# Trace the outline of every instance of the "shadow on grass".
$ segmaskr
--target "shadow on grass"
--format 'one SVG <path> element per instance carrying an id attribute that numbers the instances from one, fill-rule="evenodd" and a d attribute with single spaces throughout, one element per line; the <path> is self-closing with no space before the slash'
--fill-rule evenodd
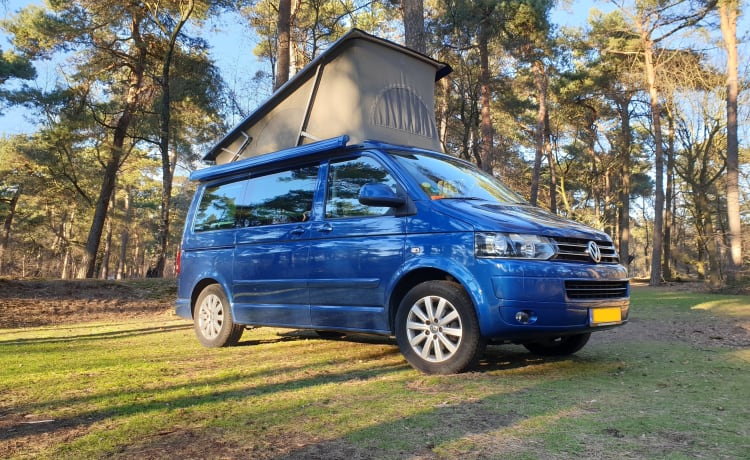
<path id="1" fill-rule="evenodd" d="M 247 401 L 279 394 L 283 401 L 282 393 L 346 382 L 375 381 L 394 373 L 409 371 L 408 364 L 404 361 L 383 364 L 376 361 L 400 353 L 392 337 L 352 334 L 340 339 L 319 338 L 313 331 L 290 330 L 269 339 L 244 341 L 239 344 L 246 347 L 286 342 L 318 340 L 325 342 L 346 342 L 381 345 L 355 358 L 348 353 L 340 353 L 331 358 L 331 350 L 321 346 L 320 356 L 309 349 L 299 350 L 307 359 L 299 364 L 270 366 L 259 369 L 228 368 L 229 375 L 204 377 L 199 371 L 188 382 L 130 387 L 120 387 L 97 393 L 79 393 L 45 401 L 15 406 L 0 412 L 0 442 L 9 446 L 37 436 L 78 437 L 91 432 L 99 422 L 147 415 L 164 416 L 182 410 L 196 410 L 229 401 Z M 413 421 L 419 430 L 425 430 L 426 449 L 433 436 L 456 438 L 476 430 L 491 431 L 513 422 L 518 416 L 512 412 L 501 414 L 483 409 L 482 401 L 465 405 L 428 408 L 426 414 L 444 420 L 439 427 L 426 428 L 419 426 L 420 415 L 363 430 L 359 434 L 370 439 L 409 427 Z M 477 369 L 480 373 L 530 367 L 555 360 L 536 357 L 527 353 L 505 352 L 504 347 L 491 346 Z M 119 338 L 189 329 L 192 325 L 173 325 L 57 338 L 29 339 L 25 341 L 13 341 L 14 345 L 26 345 L 59 341 L 75 341 Z M 335 443 L 349 444 L 349 437 L 315 444 L 305 443 L 305 447 L 292 452 L 285 450 L 292 458 L 339 458 L 323 455 Z M 350 364 L 355 359 L 359 362 L 373 362 L 373 367 L 336 371 L 339 366 Z M 45 412 L 56 412 L 66 407 L 72 415 L 53 418 L 44 416 Z M 238 351 L 238 363 L 248 356 Z"/>
<path id="2" fill-rule="evenodd" d="M 200 407 L 223 401 L 264 396 L 337 382 L 377 378 L 390 373 L 403 371 L 407 367 L 406 363 L 375 366 L 371 369 L 332 373 L 324 372 L 297 379 L 286 380 L 276 383 L 258 383 L 285 377 L 315 367 L 320 364 L 301 363 L 293 366 L 278 366 L 250 372 L 237 372 L 228 376 L 213 378 L 199 378 L 180 384 L 160 386 L 156 388 L 116 388 L 111 391 L 63 398 L 22 405 L 0 411 L 0 442 L 22 437 L 45 435 L 67 430 L 86 431 L 88 427 L 106 419 Z M 65 340 L 76 340 L 112 338 L 123 338 L 134 335 L 161 333 L 188 328 L 192 326 L 174 326 L 169 328 L 153 328 L 97 334 L 79 337 L 66 337 Z M 53 418 L 40 415 L 29 418 L 29 414 L 40 414 L 61 408 L 71 408 L 77 405 L 90 406 L 100 401 L 107 402 L 108 406 L 99 409 L 79 411 L 74 416 Z M 280 335 L 277 339 L 244 341 L 240 345 L 269 344 L 299 340 L 303 338 Z M 341 353 L 337 359 L 326 359 L 325 364 L 332 368 L 350 363 L 351 358 Z M 374 361 L 395 354 L 397 350 L 374 350 L 366 358 Z M 113 399 L 123 398 L 127 393 L 137 401 L 116 404 L 108 403 Z M 238 385 L 244 382 L 253 382 L 237 388 L 216 391 L 211 389 Z M 30 339 L 18 345 L 37 343 L 41 339 Z M 173 397 L 164 396 L 174 392 L 189 395 Z M 196 394 L 193 389 L 200 389 L 204 394 Z"/>
<path id="3" fill-rule="evenodd" d="M 169 386 L 151 390 L 139 390 L 138 401 L 81 412 L 69 417 L 49 418 L 37 421 L 23 414 L 40 412 L 51 407 L 70 407 L 76 404 L 95 404 L 97 400 L 105 400 L 123 395 L 116 391 L 109 394 L 101 394 L 80 398 L 70 398 L 34 407 L 35 405 L 14 408 L 12 413 L 0 413 L 0 442 L 22 437 L 46 435 L 67 430 L 71 430 L 87 432 L 90 427 L 104 420 L 169 411 L 176 411 L 214 404 L 229 400 L 238 400 L 322 385 L 337 381 L 358 380 L 376 378 L 393 372 L 402 371 L 405 366 L 389 365 L 377 367 L 366 371 L 359 370 L 334 374 L 323 374 L 300 379 L 262 385 L 249 385 L 239 388 L 211 392 L 202 396 L 191 394 L 172 398 L 164 397 L 164 393 L 201 388 L 212 388 L 235 384 L 249 380 L 264 380 L 275 375 L 279 376 L 300 371 L 295 367 L 278 368 L 270 372 L 262 372 L 255 375 L 245 374 L 213 379 L 201 379 L 181 385 Z"/>
<path id="4" fill-rule="evenodd" d="M 434 449 L 439 445 L 445 444 L 470 436 L 483 436 L 511 426 L 527 417 L 512 409 L 498 411 L 493 400 L 494 396 L 476 401 L 442 405 L 430 408 L 407 417 L 378 424 L 355 431 L 342 437 L 320 442 L 313 442 L 266 457 L 278 460 L 337 460 L 383 458 L 400 459 L 414 459 L 445 458 L 436 456 Z M 496 451 L 497 458 L 502 458 L 501 453 Z"/>
<path id="5" fill-rule="evenodd" d="M 54 343 L 75 342 L 99 340 L 140 336 L 193 328 L 191 324 L 186 325 L 181 324 L 179 325 L 170 325 L 112 331 L 84 334 L 71 335 L 62 337 L 43 337 L 22 339 L 0 340 L 0 345 L 25 345 Z"/>

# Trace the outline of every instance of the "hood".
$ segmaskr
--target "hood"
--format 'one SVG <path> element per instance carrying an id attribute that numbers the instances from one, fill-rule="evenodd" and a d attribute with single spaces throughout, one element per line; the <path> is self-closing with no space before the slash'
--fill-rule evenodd
<path id="1" fill-rule="evenodd" d="M 444 212 L 454 215 L 471 224 L 478 231 L 493 231 L 524 234 L 533 234 L 543 236 L 590 239 L 611 241 L 606 233 L 576 222 L 562 218 L 540 208 L 529 205 L 514 204 L 510 205 L 505 205 L 478 200 L 445 199 L 433 201 L 437 207 L 444 208 Z"/>

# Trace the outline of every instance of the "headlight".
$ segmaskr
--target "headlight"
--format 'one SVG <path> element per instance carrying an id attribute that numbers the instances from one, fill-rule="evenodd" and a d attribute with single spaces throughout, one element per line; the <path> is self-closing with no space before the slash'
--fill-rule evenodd
<path id="1" fill-rule="evenodd" d="M 501 233 L 477 232 L 475 235 L 475 256 L 483 258 L 513 258 L 546 260 L 552 258 L 556 253 L 556 247 L 554 242 L 550 238 L 534 235 L 528 235 Z"/>

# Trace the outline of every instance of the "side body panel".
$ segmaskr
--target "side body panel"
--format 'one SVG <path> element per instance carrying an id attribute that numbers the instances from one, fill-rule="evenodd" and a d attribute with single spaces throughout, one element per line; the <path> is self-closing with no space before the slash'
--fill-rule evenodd
<path id="1" fill-rule="evenodd" d="M 371 151 L 363 155 L 333 159 L 326 167 L 326 188 L 321 195 L 321 203 L 312 226 L 310 239 L 309 280 L 312 325 L 316 328 L 390 333 L 386 305 L 388 282 L 403 263 L 406 217 L 394 215 L 394 209 L 369 207 L 360 204 L 357 199 L 359 190 L 363 185 L 373 182 L 404 190 L 394 178 L 390 169 Z"/>
<path id="2" fill-rule="evenodd" d="M 308 288 L 307 289 L 309 223 L 296 223 L 238 230 L 236 250 L 233 257 L 234 261 L 232 291 L 235 319 L 238 323 L 286 326 L 305 326 L 310 324 Z"/>

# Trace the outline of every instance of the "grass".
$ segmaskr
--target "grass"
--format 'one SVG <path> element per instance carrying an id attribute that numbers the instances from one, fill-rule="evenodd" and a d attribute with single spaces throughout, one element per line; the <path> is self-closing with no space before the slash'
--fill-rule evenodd
<path id="1" fill-rule="evenodd" d="M 350 340 L 321 340 L 305 332 L 265 328 L 245 332 L 241 347 L 206 350 L 199 345 L 188 322 L 163 318 L 145 321 L 0 330 L 0 457 L 15 458 L 191 457 L 196 458 L 500 458 L 504 459 L 593 458 L 746 458 L 750 449 L 750 349 L 679 341 L 657 334 L 641 336 L 612 331 L 598 333 L 584 350 L 566 359 L 540 359 L 515 346 L 491 347 L 479 371 L 453 376 L 427 376 L 410 369 L 391 340 L 363 336 Z M 639 288 L 634 292 L 630 328 L 674 321 L 702 324 L 718 316 L 750 321 L 750 297 L 720 296 Z"/>

